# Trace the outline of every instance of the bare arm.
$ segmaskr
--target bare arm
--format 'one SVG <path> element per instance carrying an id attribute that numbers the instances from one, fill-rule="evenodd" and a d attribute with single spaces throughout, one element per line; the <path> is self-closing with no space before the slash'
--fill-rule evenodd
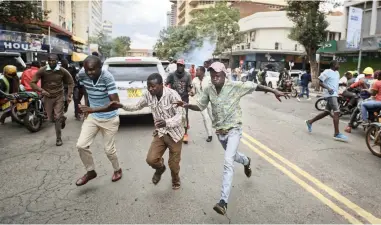
<path id="1" fill-rule="evenodd" d="M 143 109 L 143 108 L 148 106 L 148 104 L 145 95 L 144 97 L 140 99 L 138 103 L 134 104 L 127 105 L 123 105 L 122 109 L 126 111 L 137 111 Z"/>

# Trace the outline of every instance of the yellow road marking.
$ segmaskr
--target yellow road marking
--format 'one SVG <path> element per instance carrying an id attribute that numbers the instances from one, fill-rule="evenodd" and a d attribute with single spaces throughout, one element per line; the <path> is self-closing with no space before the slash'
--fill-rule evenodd
<path id="1" fill-rule="evenodd" d="M 243 132 L 243 136 L 256 145 L 260 148 L 264 150 L 285 164 L 304 177 L 313 183 L 318 187 L 326 192 L 340 202 L 364 218 L 372 224 L 381 224 L 381 220 L 354 203 L 336 191 L 324 184 L 320 181 L 288 160 L 284 158 L 249 135 Z"/>
<path id="2" fill-rule="evenodd" d="M 241 139 L 241 143 L 242 142 L 253 151 L 275 167 L 281 171 L 302 187 L 313 195 L 322 202 L 332 209 L 333 211 L 342 216 L 350 222 L 350 223 L 355 224 L 362 224 L 361 222 L 351 215 L 342 209 L 333 202 L 324 196 L 319 192 L 311 186 L 299 178 L 294 174 L 290 171 L 272 159 L 261 151 L 256 148 L 250 144 L 250 143 L 243 139 Z"/>

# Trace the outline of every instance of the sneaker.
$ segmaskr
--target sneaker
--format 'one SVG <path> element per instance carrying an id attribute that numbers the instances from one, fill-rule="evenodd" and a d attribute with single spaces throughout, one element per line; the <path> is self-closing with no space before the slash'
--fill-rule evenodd
<path id="1" fill-rule="evenodd" d="M 348 142 L 348 137 L 340 133 L 335 136 L 334 137 L 335 140 L 343 142 Z"/>
<path id="2" fill-rule="evenodd" d="M 62 146 L 63 144 L 62 139 L 61 138 L 57 138 L 56 142 L 56 146 Z"/>
<path id="3" fill-rule="evenodd" d="M 297 101 L 301 102 L 299 101 L 301 101 L 299 97 L 297 97 Z"/>
<path id="4" fill-rule="evenodd" d="M 311 134 L 312 130 L 312 124 L 309 123 L 307 119 L 305 122 L 307 126 L 308 132 L 310 132 Z"/>
<path id="5" fill-rule="evenodd" d="M 213 208 L 218 214 L 225 215 L 227 210 L 227 202 L 226 204 L 224 200 L 220 200 L 220 202 L 216 204 Z"/>
<path id="6" fill-rule="evenodd" d="M 310 97 L 306 99 L 309 101 L 312 99 Z"/>
<path id="7" fill-rule="evenodd" d="M 246 165 L 244 165 L 244 169 L 245 175 L 249 178 L 251 177 L 252 173 L 252 171 L 250 167 L 251 163 L 251 159 L 250 157 L 246 157 L 248 158 L 248 164 Z"/>

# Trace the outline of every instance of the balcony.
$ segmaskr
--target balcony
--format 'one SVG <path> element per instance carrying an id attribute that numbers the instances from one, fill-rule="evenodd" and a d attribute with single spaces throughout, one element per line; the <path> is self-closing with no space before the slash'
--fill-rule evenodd
<path id="1" fill-rule="evenodd" d="M 182 9 L 178 15 L 178 19 L 181 20 L 184 16 L 185 18 L 184 14 L 185 15 L 186 10 L 184 7 L 183 11 Z"/>
<path id="2" fill-rule="evenodd" d="M 198 0 L 190 0 L 189 3 L 189 4 L 193 6 L 197 6 L 199 2 Z"/>
<path id="3" fill-rule="evenodd" d="M 211 4 L 205 5 L 200 5 L 200 4 L 190 10 L 190 14 L 193 14 L 199 11 L 201 11 L 205 9 L 207 9 L 215 5 Z"/>
<path id="4" fill-rule="evenodd" d="M 178 0 L 170 0 L 171 3 L 175 3 L 176 5 L 177 1 Z"/>
<path id="5" fill-rule="evenodd" d="M 178 3 L 179 7 L 179 11 L 181 11 L 185 8 L 186 4 L 185 5 L 186 1 L 184 0 L 183 0 Z"/>
<path id="6" fill-rule="evenodd" d="M 183 18 L 179 20 L 177 25 L 180 26 L 184 25 L 185 23 L 185 19 L 186 21 L 185 17 L 181 17 Z"/>

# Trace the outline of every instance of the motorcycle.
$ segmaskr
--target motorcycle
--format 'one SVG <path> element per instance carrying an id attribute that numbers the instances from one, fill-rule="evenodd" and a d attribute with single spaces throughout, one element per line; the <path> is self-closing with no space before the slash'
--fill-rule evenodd
<path id="1" fill-rule="evenodd" d="M 36 132 L 40 130 L 42 125 L 43 121 L 47 118 L 46 115 L 41 97 L 35 92 L 21 92 L 14 94 L 6 94 L 2 92 L 3 95 L 12 102 L 12 104 L 9 109 L 13 118 L 19 123 L 24 125 L 30 132 Z"/>
<path id="2" fill-rule="evenodd" d="M 281 81 L 279 87 L 278 85 L 277 90 L 284 92 L 292 93 L 291 94 L 292 97 L 297 97 L 298 93 L 298 92 L 295 87 L 293 80 L 290 79 L 286 79 Z"/>
<path id="3" fill-rule="evenodd" d="M 341 117 L 344 115 L 351 115 L 355 107 L 348 108 L 348 103 L 350 102 L 350 98 L 339 95 L 338 98 L 339 109 L 340 109 L 339 117 Z M 325 97 L 319 97 L 315 103 L 315 108 L 319 111 L 324 111 L 327 103 L 327 98 Z M 333 116 L 332 112 L 330 115 Z"/>
<path id="4" fill-rule="evenodd" d="M 369 112 L 369 120 L 373 121 L 373 122 L 366 126 L 364 124 L 364 129 L 366 129 L 366 137 L 365 135 L 366 143 L 368 148 L 371 152 L 374 155 L 381 158 L 381 112 L 378 108 L 378 110 L 371 112 Z"/>

